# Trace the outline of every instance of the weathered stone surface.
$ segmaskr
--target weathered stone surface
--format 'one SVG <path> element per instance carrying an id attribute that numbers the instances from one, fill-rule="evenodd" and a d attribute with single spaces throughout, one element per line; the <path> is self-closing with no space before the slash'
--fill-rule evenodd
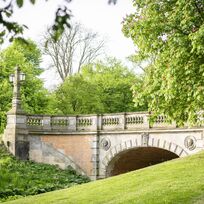
<path id="1" fill-rule="evenodd" d="M 37 162 L 41 162 L 50 164 L 57 165 L 64 169 L 65 168 L 69 167 L 69 166 L 76 170 L 79 173 L 85 175 L 85 172 L 76 164 L 75 163 L 72 158 L 55 148 L 54 149 L 54 144 L 48 143 L 42 141 L 40 136 L 31 136 L 30 139 L 30 160 L 32 160 Z"/>
<path id="2" fill-rule="evenodd" d="M 29 158 L 29 142 L 27 141 L 16 141 L 16 154 L 19 159 L 24 160 L 28 160 Z"/>
<path id="3" fill-rule="evenodd" d="M 84 136 L 78 135 L 72 136 L 66 135 L 68 136 L 60 136 L 50 135 L 52 136 L 46 135 L 48 136 L 41 136 L 42 143 L 48 145 L 48 144 L 52 144 L 52 146 L 56 149 L 64 150 L 64 155 L 69 155 L 76 163 L 78 165 L 85 171 L 87 175 L 91 175 L 90 174 L 92 167 L 91 159 L 92 153 L 91 144 L 92 140 L 92 136 L 88 135 L 82 135 Z"/>

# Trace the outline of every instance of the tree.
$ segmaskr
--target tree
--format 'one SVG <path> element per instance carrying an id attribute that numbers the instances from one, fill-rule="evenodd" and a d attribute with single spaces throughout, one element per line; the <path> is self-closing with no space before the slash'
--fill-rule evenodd
<path id="1" fill-rule="evenodd" d="M 66 114 L 75 113 L 73 114 L 92 113 L 102 113 L 125 112 L 139 110 L 145 110 L 145 106 L 136 109 L 134 106 L 132 94 L 131 87 L 138 79 L 133 72 L 128 70 L 128 68 L 124 67 L 120 62 L 114 59 L 110 59 L 105 62 L 99 62 L 92 64 L 87 65 L 82 68 L 81 73 L 77 73 L 72 76 L 68 77 L 62 85 L 56 90 L 55 95 L 55 103 L 51 109 L 58 110 L 59 113 Z"/>
<path id="2" fill-rule="evenodd" d="M 137 45 L 139 50 L 136 54 L 134 60 L 137 62 L 145 61 L 151 59 L 151 60 L 145 72 L 144 81 L 139 91 L 135 88 L 135 99 L 136 105 L 143 104 L 144 100 L 148 100 L 149 110 L 154 112 L 155 115 L 164 114 L 168 116 L 169 120 L 175 120 L 178 125 L 182 125 L 185 121 L 192 123 L 198 122 L 199 117 L 197 117 L 198 112 L 204 108 L 204 33 L 204 4 L 203 0 L 175 0 L 171 1 L 161 0 L 135 0 L 134 3 L 137 11 L 125 19 L 123 27 L 123 31 L 127 37 L 131 37 L 134 43 Z"/>
<path id="3" fill-rule="evenodd" d="M 26 79 L 22 86 L 21 92 L 22 102 L 23 109 L 28 113 L 43 113 L 48 112 L 46 108 L 48 104 L 48 97 L 45 97 L 48 95 L 47 91 L 43 87 L 43 82 L 37 77 L 42 73 L 42 69 L 40 69 L 40 65 L 41 55 L 40 51 L 37 47 L 33 42 L 28 40 L 28 44 L 24 44 L 17 40 L 15 40 L 12 45 L 7 48 L 0 53 L 0 90 L 1 88 L 0 97 L 0 132 L 2 131 L 5 125 L 6 121 L 6 112 L 11 108 L 12 90 L 12 84 L 8 82 L 9 77 L 14 71 L 14 67 L 18 65 L 20 66 L 22 72 L 26 73 Z"/>
<path id="4" fill-rule="evenodd" d="M 102 54 L 104 46 L 104 41 L 99 38 L 98 34 L 87 30 L 79 24 L 73 24 L 71 28 L 65 30 L 60 39 L 56 42 L 52 37 L 52 33 L 48 30 L 45 35 L 43 44 L 44 45 L 44 54 L 50 57 L 52 62 L 51 67 L 55 68 L 63 82 L 67 78 L 65 77 L 72 75 L 75 68 L 75 72 L 79 72 L 81 68 L 84 64 L 93 62 L 98 56 Z"/>
<path id="5" fill-rule="evenodd" d="M 135 84 L 138 80 L 136 76 L 133 71 L 131 71 L 120 62 L 120 61 L 113 58 L 109 58 L 104 62 L 100 62 L 95 64 L 91 64 L 84 67 L 82 73 L 85 79 L 95 86 L 98 91 L 98 95 L 102 104 L 103 104 L 101 112 L 106 113 L 122 112 L 126 112 L 145 109 L 144 107 L 138 107 L 137 110 L 134 106 L 131 87 Z"/>
<path id="6" fill-rule="evenodd" d="M 51 101 L 51 105 L 52 105 L 50 109 L 54 110 L 59 114 L 78 114 L 95 113 L 100 112 L 100 108 L 101 104 L 100 103 L 99 98 L 97 95 L 97 91 L 93 85 L 86 81 L 84 79 L 80 74 L 75 74 L 75 75 L 68 77 L 65 81 L 58 89 L 53 95 L 53 99 L 56 99 L 53 101 Z"/>

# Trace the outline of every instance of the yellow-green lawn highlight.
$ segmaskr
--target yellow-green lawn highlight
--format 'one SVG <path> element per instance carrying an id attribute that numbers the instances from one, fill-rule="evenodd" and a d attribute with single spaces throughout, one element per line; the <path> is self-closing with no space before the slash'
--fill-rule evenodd
<path id="1" fill-rule="evenodd" d="M 204 203 L 204 152 L 197 153 L 198 154 L 184 158 L 174 160 L 150 167 L 125 174 L 77 186 L 72 187 L 68 189 L 60 190 L 16 200 L 5 203 L 28 204 L 46 204 L 50 203 L 63 204 L 105 204 L 111 204 L 113 203 L 118 204 L 122 203 L 123 204 L 139 203 L 143 204 L 166 203 L 173 203 L 177 204 L 181 203 L 185 204 L 200 203 L 198 204 Z"/>

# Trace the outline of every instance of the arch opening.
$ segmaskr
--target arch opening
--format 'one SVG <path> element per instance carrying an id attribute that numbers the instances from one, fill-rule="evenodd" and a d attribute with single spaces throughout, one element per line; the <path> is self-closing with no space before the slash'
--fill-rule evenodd
<path id="1" fill-rule="evenodd" d="M 170 160 L 180 157 L 174 153 L 167 150 L 155 147 L 140 147 L 138 148 L 137 148 L 126 150 L 116 155 L 109 163 L 106 169 L 106 175 L 107 177 L 117 175 L 131 171 L 143 168 Z"/>

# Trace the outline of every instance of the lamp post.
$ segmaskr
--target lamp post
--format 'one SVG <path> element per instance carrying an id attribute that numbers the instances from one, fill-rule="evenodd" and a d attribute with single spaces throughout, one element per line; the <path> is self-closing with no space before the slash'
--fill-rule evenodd
<path id="1" fill-rule="evenodd" d="M 20 73 L 20 68 L 17 66 L 15 69 L 15 73 L 10 75 L 9 79 L 13 84 L 13 94 L 12 105 L 12 109 L 8 112 L 11 113 L 19 114 L 24 113 L 22 109 L 21 108 L 21 101 L 20 90 L 20 86 L 21 82 L 25 80 L 25 74 L 21 72 Z"/>
<path id="2" fill-rule="evenodd" d="M 11 83 L 12 81 L 13 87 L 13 91 L 12 106 L 11 110 L 7 113 L 7 123 L 3 138 L 4 143 L 7 147 L 10 152 L 14 155 L 21 159 L 28 159 L 29 155 L 28 153 L 29 151 L 28 133 L 27 124 L 27 117 L 25 113 L 21 108 L 21 103 L 20 88 L 21 82 L 25 80 L 25 74 L 20 72 L 20 68 L 17 66 L 15 69 L 15 73 L 10 75 L 9 79 Z"/>

